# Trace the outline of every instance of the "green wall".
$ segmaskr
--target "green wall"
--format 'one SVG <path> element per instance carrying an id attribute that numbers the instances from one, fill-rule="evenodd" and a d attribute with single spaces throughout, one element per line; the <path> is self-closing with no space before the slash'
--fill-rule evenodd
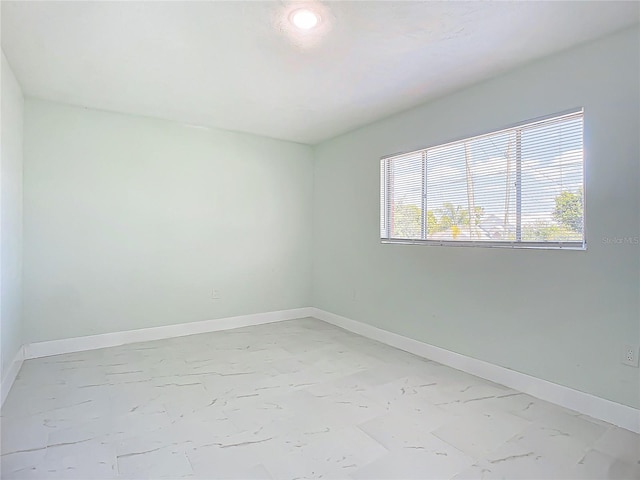
<path id="1" fill-rule="evenodd" d="M 31 99 L 25 102 L 24 229 L 24 338 L 26 343 L 309 306 L 311 300 L 312 150 L 307 146 L 243 134 L 186 126 L 166 121 L 105 112 Z M 213 289 L 218 290 L 218 300 L 211 299 Z"/>
<path id="2" fill-rule="evenodd" d="M 316 307 L 457 352 L 634 407 L 640 407 L 639 369 L 620 364 L 623 343 L 640 344 L 640 245 L 606 243 L 605 238 L 639 237 L 639 230 L 640 37 L 637 27 L 545 59 L 467 89 L 320 144 L 315 149 L 314 202 L 313 303 Z M 442 143 L 580 106 L 585 108 L 586 216 L 587 251 L 564 251 L 394 245 L 382 245 L 379 240 L 379 157 Z"/>

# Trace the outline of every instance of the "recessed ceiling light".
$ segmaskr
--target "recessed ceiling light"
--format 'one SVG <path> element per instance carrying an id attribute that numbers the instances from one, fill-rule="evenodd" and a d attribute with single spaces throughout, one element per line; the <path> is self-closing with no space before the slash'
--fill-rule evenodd
<path id="1" fill-rule="evenodd" d="M 305 30 L 309 30 L 313 28 L 319 23 L 320 19 L 319 15 L 310 10 L 306 9 L 298 9 L 293 12 L 290 17 L 291 22 L 298 28 Z"/>

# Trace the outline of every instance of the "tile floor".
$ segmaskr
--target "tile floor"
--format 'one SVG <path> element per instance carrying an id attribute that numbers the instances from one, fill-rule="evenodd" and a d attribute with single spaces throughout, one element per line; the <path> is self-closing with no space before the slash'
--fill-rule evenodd
<path id="1" fill-rule="evenodd" d="M 346 478 L 357 479 L 491 479 L 495 478 L 578 479 L 640 479 L 640 437 L 628 431 L 347 332 L 311 318 L 26 361 L 2 410 L 1 478 L 128 479 L 155 478 L 256 479 Z"/>

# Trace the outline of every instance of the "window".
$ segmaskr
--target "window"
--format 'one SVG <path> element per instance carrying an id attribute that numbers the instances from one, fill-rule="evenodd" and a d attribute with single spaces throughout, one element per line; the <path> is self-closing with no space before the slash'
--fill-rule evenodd
<path id="1" fill-rule="evenodd" d="M 506 129 L 412 152 L 385 157 L 381 161 L 381 240 L 386 243 L 418 243 L 425 244 L 585 249 L 584 220 L 584 202 L 583 109 L 575 111 L 525 123 Z"/>

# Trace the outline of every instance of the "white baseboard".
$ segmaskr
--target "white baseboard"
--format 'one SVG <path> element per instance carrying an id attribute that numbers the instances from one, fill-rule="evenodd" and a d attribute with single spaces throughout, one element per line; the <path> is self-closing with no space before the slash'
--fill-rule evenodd
<path id="1" fill-rule="evenodd" d="M 3 405 L 16 378 L 22 365 L 25 358 L 24 355 L 24 348 L 22 345 L 18 350 L 5 375 L 1 382 L 0 389 L 0 406 Z"/>
<path id="2" fill-rule="evenodd" d="M 497 383 L 578 412 L 613 424 L 640 434 L 640 410 L 522 373 L 425 343 L 313 307 L 314 317 L 362 336 L 373 339 L 385 344 Z"/>
<path id="3" fill-rule="evenodd" d="M 24 358 L 29 359 L 116 346 L 128 344 L 190 335 L 238 328 L 306 317 L 312 315 L 314 309 L 310 307 L 245 315 L 209 320 L 110 333 L 33 343 L 24 346 Z"/>

